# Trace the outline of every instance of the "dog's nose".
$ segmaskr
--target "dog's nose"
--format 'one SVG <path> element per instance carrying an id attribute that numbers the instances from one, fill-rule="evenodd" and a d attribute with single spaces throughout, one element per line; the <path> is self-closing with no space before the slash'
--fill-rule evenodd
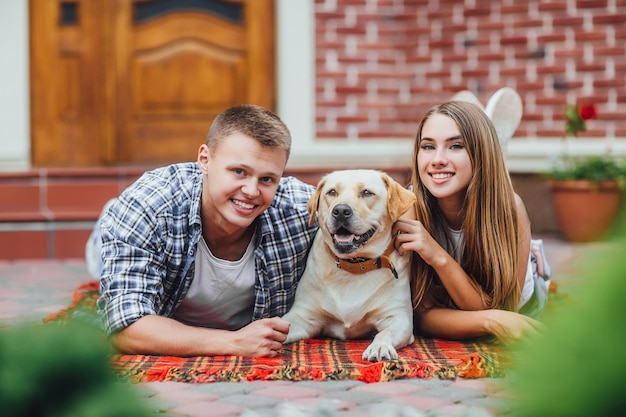
<path id="1" fill-rule="evenodd" d="M 338 204 L 333 208 L 332 213 L 333 217 L 337 218 L 339 220 L 345 219 L 351 217 L 353 213 L 352 208 L 349 206 L 345 204 Z"/>

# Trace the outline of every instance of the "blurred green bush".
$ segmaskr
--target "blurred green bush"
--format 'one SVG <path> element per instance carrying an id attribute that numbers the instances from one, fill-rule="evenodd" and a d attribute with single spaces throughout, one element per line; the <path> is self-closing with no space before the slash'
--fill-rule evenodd
<path id="1" fill-rule="evenodd" d="M 111 353 L 101 331 L 78 320 L 65 324 L 25 324 L 0 329 L 0 415 L 7 417 L 122 417 L 126 416 L 139 417 L 152 415 L 134 387 L 125 381 L 119 380 L 111 371 L 108 360 Z"/>

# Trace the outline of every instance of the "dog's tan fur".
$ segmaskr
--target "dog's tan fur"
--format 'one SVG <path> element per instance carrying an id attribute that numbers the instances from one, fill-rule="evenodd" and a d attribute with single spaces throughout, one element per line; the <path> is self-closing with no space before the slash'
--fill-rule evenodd
<path id="1" fill-rule="evenodd" d="M 308 207 L 313 223 L 316 215 L 320 226 L 310 251 L 305 271 L 297 287 L 294 305 L 284 317 L 291 325 L 286 343 L 319 336 L 327 336 L 342 339 L 362 338 L 376 332 L 375 337 L 363 354 L 363 358 L 372 361 L 397 358 L 396 350 L 414 341 L 409 277 L 409 255 L 401 256 L 394 250 L 389 256 L 398 274 L 397 280 L 389 268 L 374 269 L 361 275 L 341 270 L 336 263 L 336 259 L 371 258 L 380 257 L 392 243 L 392 224 L 411 207 L 415 200 L 414 194 L 399 184 L 386 174 L 375 170 L 345 170 L 330 173 L 319 182 L 316 192 L 309 201 Z M 362 243 L 358 238 L 371 233 L 371 237 Z"/>

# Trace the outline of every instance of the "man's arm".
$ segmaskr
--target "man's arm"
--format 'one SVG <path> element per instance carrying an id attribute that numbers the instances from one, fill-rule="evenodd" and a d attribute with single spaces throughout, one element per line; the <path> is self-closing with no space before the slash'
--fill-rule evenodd
<path id="1" fill-rule="evenodd" d="M 129 326 L 111 336 L 111 340 L 115 347 L 125 354 L 143 354 L 162 355 L 186 357 L 192 356 L 236 355 L 241 356 L 272 357 L 277 355 L 286 339 L 289 329 L 289 323 L 277 317 L 255 321 L 237 331 L 231 331 L 189 326 L 170 318 L 154 315 L 148 315 L 139 319 Z"/>

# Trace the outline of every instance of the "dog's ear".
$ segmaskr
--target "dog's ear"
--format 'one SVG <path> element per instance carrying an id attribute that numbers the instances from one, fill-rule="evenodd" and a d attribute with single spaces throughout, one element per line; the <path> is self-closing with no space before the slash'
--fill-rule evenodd
<path id="1" fill-rule="evenodd" d="M 322 188 L 324 187 L 326 180 L 324 176 L 318 183 L 317 188 L 313 195 L 310 198 L 307 205 L 308 212 L 310 213 L 309 226 L 313 225 L 315 221 L 316 215 L 319 205 L 319 201 L 321 194 Z"/>
<path id="2" fill-rule="evenodd" d="M 386 185 L 388 192 L 388 199 L 387 203 L 388 207 L 388 211 L 391 217 L 394 222 L 407 212 L 416 201 L 416 197 L 414 193 L 401 185 L 388 175 L 383 173 L 382 178 Z"/>

